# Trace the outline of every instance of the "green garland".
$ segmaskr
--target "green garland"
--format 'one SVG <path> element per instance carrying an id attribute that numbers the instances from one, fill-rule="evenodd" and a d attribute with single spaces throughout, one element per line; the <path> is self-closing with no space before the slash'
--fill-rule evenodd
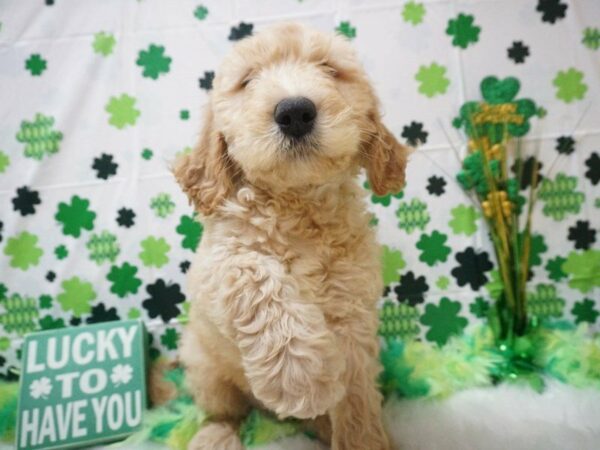
<path id="1" fill-rule="evenodd" d="M 538 391 L 544 391 L 544 378 L 551 377 L 578 388 L 590 387 L 600 389 L 600 334 L 592 336 L 584 324 L 577 328 L 565 323 L 534 326 L 525 337 L 516 338 L 512 346 L 495 344 L 493 329 L 484 325 L 452 338 L 442 347 L 431 343 L 416 341 L 389 340 L 381 351 L 381 359 L 384 369 L 380 379 L 382 391 L 388 397 L 441 399 L 470 388 L 492 386 L 502 382 L 525 383 Z M 119 445 L 126 448 L 131 444 L 152 441 L 164 444 L 173 450 L 185 450 L 189 441 L 208 419 L 207 415 L 196 407 L 191 397 L 184 387 L 184 378 L 182 369 L 175 369 L 164 375 L 177 389 L 177 396 L 164 406 L 151 410 L 145 415 L 143 429 Z M 302 432 L 301 422 L 294 420 L 280 421 L 263 412 L 254 409 L 240 427 L 240 437 L 245 447 L 250 448 Z M 0 436 L 7 441 L 13 439 L 16 413 L 17 383 L 0 383 Z"/>

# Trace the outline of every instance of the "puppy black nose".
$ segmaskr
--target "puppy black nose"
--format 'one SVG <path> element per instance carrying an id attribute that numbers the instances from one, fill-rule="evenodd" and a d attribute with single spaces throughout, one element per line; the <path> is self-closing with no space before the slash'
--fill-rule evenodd
<path id="1" fill-rule="evenodd" d="M 280 101 L 277 105 L 274 112 L 274 118 L 280 129 L 285 135 L 296 138 L 299 138 L 307 134 L 312 130 L 317 113 L 316 107 L 312 101 L 304 97 L 291 97 Z"/>

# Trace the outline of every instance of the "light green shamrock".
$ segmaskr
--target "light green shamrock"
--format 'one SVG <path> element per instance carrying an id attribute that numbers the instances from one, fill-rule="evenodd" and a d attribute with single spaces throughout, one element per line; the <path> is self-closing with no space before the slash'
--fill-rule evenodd
<path id="1" fill-rule="evenodd" d="M 583 81 L 584 73 L 574 68 L 570 68 L 565 71 L 559 71 L 553 80 L 553 85 L 557 88 L 556 95 L 557 98 L 567 103 L 570 103 L 575 100 L 579 100 L 583 99 L 588 88 L 588 86 Z"/>
<path id="2" fill-rule="evenodd" d="M 386 286 L 393 282 L 397 282 L 399 278 L 399 274 L 398 271 L 404 268 L 406 264 L 401 251 L 392 249 L 386 245 L 382 245 L 382 272 L 384 284 Z"/>
<path id="3" fill-rule="evenodd" d="M 476 222 L 479 216 L 479 214 L 475 208 L 471 206 L 461 204 L 452 209 L 451 212 L 452 219 L 450 220 L 449 225 L 455 234 L 463 234 L 467 236 L 471 236 L 476 232 L 477 228 Z"/>
<path id="4" fill-rule="evenodd" d="M 419 70 L 415 76 L 415 78 L 419 83 L 418 91 L 428 97 L 431 98 L 436 95 L 445 93 L 451 81 L 445 76 L 446 72 L 446 67 L 433 63 L 429 66 L 421 65 Z"/>
<path id="5" fill-rule="evenodd" d="M 18 294 L 14 294 L 2 301 L 3 310 L 0 314 L 0 323 L 8 333 L 16 333 L 22 336 L 37 329 L 37 325 L 39 313 L 38 309 L 37 302 L 34 298 L 22 297 Z"/>
<path id="6" fill-rule="evenodd" d="M 115 235 L 105 230 L 97 234 L 92 234 L 86 244 L 86 246 L 90 253 L 89 258 L 97 264 L 99 265 L 106 261 L 114 262 L 120 252 L 120 248 Z"/>
<path id="7" fill-rule="evenodd" d="M 401 202 L 396 212 L 396 215 L 398 219 L 398 227 L 405 230 L 410 235 L 415 229 L 424 229 L 426 225 L 430 220 L 430 216 L 427 210 L 427 204 L 417 198 L 413 198 L 410 202 Z"/>
<path id="8" fill-rule="evenodd" d="M 135 108 L 136 99 L 126 94 L 122 94 L 120 97 L 111 97 L 105 108 L 105 109 L 109 114 L 109 123 L 119 129 L 122 129 L 128 125 L 135 125 L 137 118 L 141 115 L 140 111 Z"/>
<path id="9" fill-rule="evenodd" d="M 422 22 L 426 12 L 424 5 L 422 3 L 418 3 L 414 1 L 408 1 L 404 6 L 402 13 L 403 18 L 405 22 L 410 23 L 414 25 L 420 24 Z"/>
<path id="10" fill-rule="evenodd" d="M 562 268 L 563 272 L 569 276 L 568 285 L 572 288 L 584 293 L 590 292 L 595 287 L 600 287 L 600 250 L 590 249 L 580 252 L 572 252 L 567 256 L 567 260 L 563 263 Z"/>
<path id="11" fill-rule="evenodd" d="M 555 286 L 550 284 L 539 284 L 535 287 L 535 291 L 527 293 L 527 309 L 529 314 L 540 318 L 555 317 L 559 317 L 562 315 L 565 304 L 565 299 L 558 297 Z"/>
<path id="12" fill-rule="evenodd" d="M 379 325 L 378 334 L 387 340 L 412 338 L 419 333 L 419 326 L 417 321 L 419 316 L 417 308 L 408 305 L 404 303 L 400 303 L 392 302 L 388 300 L 383 305 L 379 311 Z"/>
<path id="13" fill-rule="evenodd" d="M 137 319 L 141 317 L 141 311 L 138 309 L 140 308 L 133 307 L 129 309 L 127 314 L 127 318 L 133 320 L 133 319 Z"/>
<path id="14" fill-rule="evenodd" d="M 91 283 L 84 281 L 77 277 L 73 277 L 62 282 L 62 292 L 56 297 L 64 312 L 70 312 L 76 317 L 80 317 L 80 316 L 91 312 L 91 303 L 96 297 L 96 293 L 93 288 Z"/>
<path id="15" fill-rule="evenodd" d="M 167 254 L 170 249 L 170 246 L 163 237 L 157 238 L 149 235 L 146 239 L 141 242 L 142 252 L 139 253 L 139 257 L 143 264 L 147 267 L 153 266 L 158 268 L 164 266 L 169 260 Z"/>
<path id="16" fill-rule="evenodd" d="M 544 177 L 541 183 L 538 193 L 538 198 L 545 203 L 542 211 L 545 216 L 550 217 L 557 221 L 563 220 L 568 214 L 578 214 L 585 199 L 584 193 L 575 190 L 578 182 L 577 177 L 570 177 L 562 173 L 558 173 L 553 181 Z"/>
<path id="17" fill-rule="evenodd" d="M 419 322 L 430 327 L 426 335 L 426 339 L 435 342 L 440 346 L 444 345 L 452 335 L 456 335 L 461 333 L 468 323 L 467 319 L 459 315 L 461 308 L 461 303 L 453 301 L 443 296 L 440 301 L 439 305 L 431 304 L 427 304 L 425 308 L 425 312 L 421 317 Z"/>
<path id="18" fill-rule="evenodd" d="M 116 41 L 114 35 L 109 33 L 103 32 L 99 32 L 94 35 L 93 48 L 94 52 L 103 55 L 101 56 L 106 56 L 110 55 L 113 51 Z"/>
<path id="19" fill-rule="evenodd" d="M 503 291 L 504 287 L 499 270 L 494 268 L 489 274 L 489 282 L 484 286 L 488 293 L 491 298 L 495 300 L 499 299 Z"/>
<path id="20" fill-rule="evenodd" d="M 10 159 L 8 155 L 4 152 L 0 150 L 0 174 L 5 172 L 10 163 Z"/>
<path id="21" fill-rule="evenodd" d="M 437 279 L 436 284 L 436 285 L 439 289 L 443 290 L 447 289 L 450 284 L 450 279 L 446 276 L 442 275 Z"/>
<path id="22" fill-rule="evenodd" d="M 600 47 L 600 29 L 588 27 L 583 30 L 583 37 L 581 42 L 588 48 L 592 50 L 598 50 Z"/>
<path id="23" fill-rule="evenodd" d="M 55 120 L 53 117 L 37 113 L 33 121 L 31 122 L 23 120 L 16 136 L 17 141 L 25 144 L 24 153 L 25 157 L 32 158 L 39 161 L 46 155 L 50 156 L 58 152 L 60 148 L 60 142 L 63 137 L 62 132 L 54 130 L 53 127 Z"/>
<path id="24" fill-rule="evenodd" d="M 26 270 L 31 266 L 37 266 L 41 257 L 43 254 L 43 249 L 37 246 L 38 238 L 37 236 L 26 231 L 24 231 L 15 237 L 9 238 L 4 249 L 5 254 L 11 257 L 10 262 L 10 266 L 14 268 L 18 268 L 22 270 Z"/>
<path id="25" fill-rule="evenodd" d="M 175 204 L 171 197 L 168 193 L 160 193 L 151 199 L 150 206 L 154 211 L 157 216 L 161 218 L 165 218 L 173 212 L 175 208 Z"/>

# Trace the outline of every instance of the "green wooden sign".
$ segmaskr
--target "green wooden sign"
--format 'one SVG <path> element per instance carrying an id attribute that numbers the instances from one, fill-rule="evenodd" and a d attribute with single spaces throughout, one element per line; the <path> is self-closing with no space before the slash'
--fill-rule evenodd
<path id="1" fill-rule="evenodd" d="M 141 321 L 128 321 L 108 322 L 89 326 L 52 330 L 29 334 L 25 339 L 23 350 L 16 445 L 18 449 L 52 449 L 86 445 L 122 438 L 139 428 L 146 405 L 146 333 Z"/>

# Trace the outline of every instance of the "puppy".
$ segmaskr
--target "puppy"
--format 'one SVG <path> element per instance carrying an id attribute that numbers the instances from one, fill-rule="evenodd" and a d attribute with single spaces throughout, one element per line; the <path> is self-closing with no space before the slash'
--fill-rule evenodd
<path id="1" fill-rule="evenodd" d="M 181 342 L 180 357 L 185 367 L 187 382 L 199 407 L 208 413 L 211 421 L 198 432 L 188 448 L 207 450 L 242 450 L 237 427 L 252 406 L 268 409 L 282 418 L 314 419 L 320 434 L 337 450 L 386 450 L 390 448 L 381 417 L 382 397 L 375 383 L 379 373 L 376 303 L 381 293 L 380 254 L 357 174 L 364 167 L 372 190 L 380 196 L 403 188 L 407 151 L 382 124 L 375 95 L 349 43 L 344 38 L 328 35 L 294 24 L 279 25 L 237 43 L 218 71 L 208 103 L 199 145 L 175 164 L 174 175 L 192 202 L 204 226 L 203 238 L 189 270 L 188 295 L 191 302 L 190 319 Z"/>

